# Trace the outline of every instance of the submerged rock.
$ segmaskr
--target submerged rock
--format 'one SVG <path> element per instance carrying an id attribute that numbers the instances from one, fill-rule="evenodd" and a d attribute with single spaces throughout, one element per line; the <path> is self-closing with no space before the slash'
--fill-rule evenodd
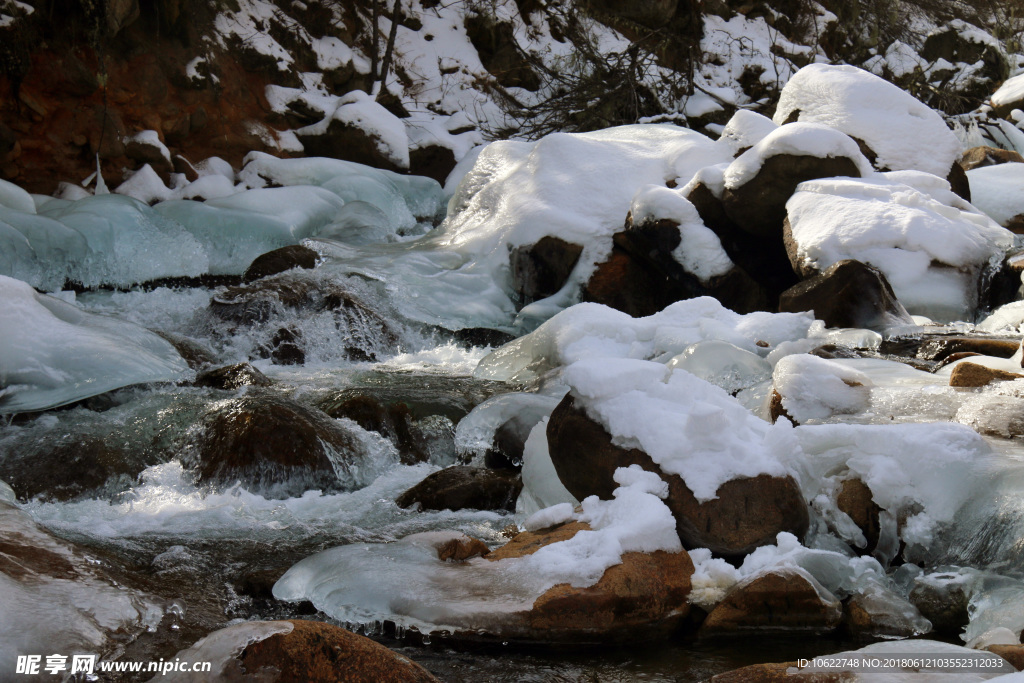
<path id="1" fill-rule="evenodd" d="M 736 584 L 725 597 L 708 615 L 700 629 L 702 635 L 740 635 L 749 637 L 754 631 L 759 634 L 772 631 L 821 633 L 833 630 L 839 626 L 842 618 L 842 607 L 838 599 L 822 586 L 806 570 L 784 567 L 759 573 Z"/>
<path id="2" fill-rule="evenodd" d="M 553 412 L 547 427 L 547 436 L 551 460 L 564 486 L 578 501 L 592 495 L 609 500 L 616 486 L 613 476 L 616 469 L 635 464 L 660 476 L 670 486 L 666 503 L 676 519 L 678 535 L 686 548 L 707 548 L 717 555 L 729 558 L 742 558 L 757 547 L 774 543 L 779 532 L 787 531 L 801 538 L 810 525 L 808 509 L 798 485 L 792 477 L 759 476 L 733 479 L 720 486 L 714 499 L 700 503 L 680 476 L 665 474 L 643 450 L 622 448 L 613 444 L 611 435 L 577 406 L 570 393 Z"/>
<path id="3" fill-rule="evenodd" d="M 238 363 L 238 364 L 216 368 L 199 374 L 194 382 L 196 386 L 228 390 L 233 390 L 245 386 L 253 386 L 266 387 L 274 384 L 271 379 L 248 363 Z"/>
<path id="4" fill-rule="evenodd" d="M 193 442 L 184 459 L 194 472 L 198 483 L 225 486 L 240 481 L 247 488 L 282 497 L 296 496 L 310 489 L 331 490 L 344 486 L 335 470 L 363 453 L 354 436 L 324 413 L 271 394 L 253 392 L 245 396 L 216 404 L 202 419 Z"/>
<path id="5" fill-rule="evenodd" d="M 596 584 L 581 588 L 565 583 L 554 586 L 538 598 L 528 612 L 512 614 L 503 635 L 550 643 L 564 642 L 599 643 L 640 640 L 670 633 L 679 626 L 690 610 L 687 597 L 691 589 L 690 581 L 694 568 L 688 553 L 657 551 L 651 553 L 629 552 L 623 554 L 621 563 L 608 568 Z M 550 544 L 571 539 L 579 532 L 589 530 L 588 524 L 574 522 L 539 531 L 520 533 L 505 545 L 487 555 L 486 559 L 496 561 L 527 556 Z"/>
<path id="6" fill-rule="evenodd" d="M 518 473 L 506 470 L 495 470 L 466 466 L 453 466 L 433 473 L 397 498 L 396 503 L 399 507 L 406 508 L 419 503 L 424 510 L 456 510 L 469 509 L 514 511 L 516 500 L 523 485 L 521 477 Z"/>
<path id="7" fill-rule="evenodd" d="M 880 270 L 852 259 L 837 262 L 820 274 L 793 286 L 781 294 L 779 302 L 779 312 L 812 311 L 817 319 L 823 320 L 827 327 L 844 328 L 862 328 L 882 331 L 895 325 L 913 325 L 913 320 L 897 298 L 888 281 Z"/>
<path id="8" fill-rule="evenodd" d="M 294 268 L 311 269 L 315 267 L 319 256 L 317 252 L 302 245 L 289 245 L 266 253 L 256 258 L 246 270 L 243 276 L 243 281 L 248 283 L 264 277 L 281 273 Z"/>
<path id="9" fill-rule="evenodd" d="M 708 679 L 708 683 L 852 683 L 858 680 L 857 675 L 850 672 L 800 671 L 797 666 L 797 662 L 786 662 L 784 663 L 768 663 L 751 665 L 716 675 Z"/>

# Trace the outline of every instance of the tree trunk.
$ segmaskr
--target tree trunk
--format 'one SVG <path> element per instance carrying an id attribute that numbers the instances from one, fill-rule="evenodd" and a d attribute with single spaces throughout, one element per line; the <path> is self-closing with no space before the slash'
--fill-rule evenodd
<path id="1" fill-rule="evenodd" d="M 381 66 L 380 81 L 380 86 L 377 92 L 375 99 L 379 100 L 383 92 L 385 92 L 386 82 L 392 59 L 394 46 L 397 34 L 400 0 L 395 0 L 391 14 L 391 25 L 385 52 Z"/>

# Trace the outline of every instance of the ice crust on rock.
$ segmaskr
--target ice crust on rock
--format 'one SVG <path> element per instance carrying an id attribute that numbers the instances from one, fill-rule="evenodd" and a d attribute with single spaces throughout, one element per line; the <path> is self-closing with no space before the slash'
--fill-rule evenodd
<path id="1" fill-rule="evenodd" d="M 37 293 L 26 283 L 0 275 L 0 297 L 6 303 L 0 312 L 0 329 L 5 330 L 0 340 L 0 413 L 6 414 L 38 410 L 58 406 L 124 386 L 141 383 L 177 380 L 189 374 L 188 366 L 170 344 L 155 334 L 133 324 L 109 317 L 86 313 L 75 306 L 55 298 Z"/>
<path id="2" fill-rule="evenodd" d="M 798 423 L 803 424 L 811 420 L 824 420 L 836 414 L 850 414 L 864 411 L 869 407 L 871 380 L 864 374 L 844 364 L 807 354 L 794 354 L 783 358 L 776 364 L 772 375 L 776 389 L 782 396 L 783 407 Z"/>
<path id="3" fill-rule="evenodd" d="M 708 340 L 724 341 L 749 352 L 765 352 L 784 342 L 805 338 L 814 321 L 810 313 L 776 313 L 758 312 L 742 315 L 727 309 L 710 296 L 675 302 L 654 315 L 639 319 L 602 305 L 589 303 L 578 304 L 556 315 L 532 332 L 505 345 L 482 359 L 475 373 L 480 378 L 525 381 L 537 378 L 554 369 L 586 358 L 625 358 L 667 361 L 697 342 Z"/>
<path id="4" fill-rule="evenodd" d="M 512 613 L 528 611 L 537 598 L 556 584 L 567 583 L 578 588 L 592 585 L 627 552 L 682 551 L 673 516 L 662 500 L 668 488 L 658 476 L 635 466 L 616 470 L 615 480 L 619 485 L 612 500 L 603 501 L 593 496 L 583 501 L 577 519 L 591 526 L 566 541 L 549 544 L 529 556 L 493 561 L 477 558 L 461 564 L 440 562 L 434 547 L 413 535 L 393 544 L 354 544 L 328 550 L 298 562 L 273 586 L 276 598 L 291 601 L 306 599 L 336 619 L 359 622 L 388 619 L 402 626 L 413 626 L 427 633 L 437 630 L 480 630 L 493 633 L 501 631 L 503 618 Z M 565 517 L 566 508 L 561 506 L 534 517 L 542 522 Z"/>
<path id="5" fill-rule="evenodd" d="M 1013 245 L 1013 235 L 980 212 L 920 174 L 876 175 L 869 179 L 827 179 L 802 182 L 787 204 L 788 216 L 801 267 L 822 271 L 842 259 L 855 259 L 876 267 L 884 273 L 898 298 L 910 312 L 939 320 L 970 319 L 978 300 L 977 282 L 982 273 L 998 267 L 1006 249 Z"/>
<path id="6" fill-rule="evenodd" d="M 822 124 L 866 143 L 877 155 L 875 166 L 883 170 L 919 170 L 944 178 L 962 152 L 960 142 L 937 113 L 897 86 L 857 67 L 841 65 L 811 64 L 799 70 L 784 86 L 773 120 L 780 125 L 798 112 L 799 121 Z"/>
<path id="7" fill-rule="evenodd" d="M 725 188 L 733 189 L 743 186 L 755 177 L 767 159 L 778 155 L 809 156 L 821 158 L 845 157 L 853 160 L 863 177 L 874 173 L 870 164 L 851 137 L 829 126 L 817 123 L 799 122 L 781 126 L 770 132 L 731 163 L 724 174 Z"/>

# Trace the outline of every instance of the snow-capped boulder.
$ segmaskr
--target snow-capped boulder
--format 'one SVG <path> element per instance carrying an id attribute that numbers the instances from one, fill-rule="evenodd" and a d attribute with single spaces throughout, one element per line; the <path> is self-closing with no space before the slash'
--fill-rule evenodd
<path id="1" fill-rule="evenodd" d="M 1000 268 L 1005 251 L 1013 245 L 1013 235 L 948 190 L 948 183 L 929 174 L 903 172 L 887 174 L 861 180 L 841 178 L 804 182 L 787 204 L 786 245 L 793 268 L 804 277 L 812 277 L 841 260 L 854 259 L 878 268 L 887 278 L 900 302 L 912 313 L 938 320 L 971 320 L 981 297 L 985 281 Z"/>
<path id="2" fill-rule="evenodd" d="M 677 532 L 685 547 L 711 549 L 717 556 L 742 557 L 760 545 L 772 543 L 781 530 L 801 535 L 808 529 L 808 511 L 801 492 L 782 461 L 792 451 L 786 427 L 769 425 L 749 412 L 724 391 L 683 370 L 672 370 L 656 362 L 605 359 L 578 362 L 566 369 L 564 376 L 573 389 L 551 415 L 547 430 L 548 452 L 559 478 L 573 496 L 581 500 L 589 496 L 610 497 L 614 486 L 613 475 L 617 468 L 635 464 L 658 475 L 669 485 L 666 503 L 675 517 Z"/>
<path id="3" fill-rule="evenodd" d="M 847 259 L 833 264 L 822 273 L 801 282 L 782 293 L 779 302 L 779 310 L 785 312 L 813 311 L 816 319 L 824 321 L 827 327 L 872 329 L 881 332 L 896 325 L 914 325 L 913 320 L 896 297 L 890 285 L 881 271 L 855 260 Z"/>
<path id="4" fill-rule="evenodd" d="M 734 264 L 724 250 L 718 237 L 704 225 L 695 207 L 678 191 L 661 186 L 649 186 L 640 190 L 634 198 L 624 230 L 613 235 L 613 249 L 608 259 L 600 264 L 584 288 L 583 298 L 638 316 L 650 315 L 677 301 L 706 295 L 715 297 L 726 307 L 742 313 L 769 308 L 769 302 L 761 287 L 745 272 Z"/>
<path id="5" fill-rule="evenodd" d="M 403 122 L 364 92 L 356 90 L 341 98 L 336 109 L 318 123 L 299 129 L 297 134 L 307 154 L 351 161 L 391 171 L 407 170 L 410 164 L 409 151 L 409 142 Z"/>
<path id="6" fill-rule="evenodd" d="M 808 354 L 796 354 L 783 357 L 776 365 L 773 374 L 774 387 L 781 397 L 781 406 L 796 423 L 802 424 L 812 420 L 824 420 L 836 414 L 851 414 L 861 412 L 868 408 L 872 383 L 866 375 L 842 363 Z"/>
<path id="7" fill-rule="evenodd" d="M 808 123 L 783 125 L 770 133 L 729 165 L 724 174 L 725 188 L 722 197 L 726 213 L 744 231 L 758 236 L 769 237 L 781 234 L 787 201 L 801 182 L 818 178 L 829 178 L 838 176 L 861 177 L 872 173 L 870 164 L 849 136 L 823 125 Z"/>
<path id="8" fill-rule="evenodd" d="M 797 567 L 783 567 L 761 571 L 738 582 L 710 613 L 700 627 L 701 634 L 747 636 L 753 633 L 778 632 L 789 633 L 798 632 L 821 633 L 832 631 L 841 624 L 842 606 L 839 600 L 816 580 L 809 572 Z"/>
<path id="9" fill-rule="evenodd" d="M 1013 110 L 1024 108 L 1024 73 L 1007 79 L 991 97 L 990 102 L 996 114 L 1010 120 Z"/>
<path id="10" fill-rule="evenodd" d="M 962 152 L 961 144 L 937 113 L 900 88 L 864 70 L 851 66 L 812 64 L 801 68 L 782 90 L 774 121 L 779 124 L 795 121 L 819 123 L 844 133 L 863 144 L 869 159 L 878 170 L 919 170 L 945 178 Z"/>

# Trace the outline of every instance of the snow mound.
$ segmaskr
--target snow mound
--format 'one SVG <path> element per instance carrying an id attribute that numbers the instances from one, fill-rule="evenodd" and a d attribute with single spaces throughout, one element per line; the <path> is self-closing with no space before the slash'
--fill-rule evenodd
<path id="1" fill-rule="evenodd" d="M 718 488 L 727 481 L 765 474 L 784 476 L 789 473 L 783 462 L 797 447 L 790 427 L 781 423 L 771 425 L 756 417 L 725 391 L 683 370 L 672 370 L 660 363 L 642 360 L 605 358 L 578 361 L 566 368 L 563 377 L 589 416 L 600 423 L 613 437 L 613 443 L 621 447 L 642 449 L 667 473 L 679 475 L 700 502 L 715 499 Z"/>
<path id="2" fill-rule="evenodd" d="M 758 143 L 779 127 L 772 120 L 761 114 L 745 109 L 739 109 L 726 124 L 718 140 L 718 144 L 727 146 L 733 156 L 740 154 Z"/>
<path id="3" fill-rule="evenodd" d="M 62 405 L 121 387 L 141 383 L 176 380 L 188 374 L 188 366 L 170 344 L 158 336 L 138 326 L 112 318 L 86 313 L 72 305 L 48 296 L 38 294 L 26 283 L 0 275 L 0 297 L 6 303 L 0 312 L 0 396 L 0 413 L 6 414 L 39 410 Z"/>
<path id="4" fill-rule="evenodd" d="M 977 303 L 979 279 L 983 273 L 998 266 L 1006 249 L 1013 245 L 1013 235 L 945 189 L 945 202 L 934 197 L 940 191 L 925 192 L 900 180 L 921 183 L 921 174 L 893 174 L 892 178 L 881 174 L 868 179 L 826 179 L 803 182 L 786 205 L 796 251 L 795 262 L 798 268 L 822 271 L 842 259 L 855 259 L 880 268 L 909 312 L 939 320 L 970 319 Z"/>
<path id="5" fill-rule="evenodd" d="M 877 156 L 874 162 L 878 168 L 885 170 L 920 170 L 945 178 L 962 152 L 960 142 L 937 113 L 898 87 L 864 70 L 850 66 L 811 64 L 800 69 L 783 88 L 773 121 L 781 125 L 795 115 L 800 121 L 824 124 L 866 143 Z"/>
<path id="6" fill-rule="evenodd" d="M 1003 106 L 1024 100 L 1024 74 L 1020 74 L 1006 80 L 996 91 L 990 99 L 991 104 L 995 107 Z"/>
<path id="7" fill-rule="evenodd" d="M 783 398 L 782 403 L 786 411 L 801 425 L 813 420 L 824 420 L 836 414 L 852 414 L 862 412 L 869 407 L 871 381 L 865 374 L 841 363 L 806 354 L 795 354 L 783 358 L 776 364 L 773 374 L 774 385 Z"/>
<path id="8" fill-rule="evenodd" d="M 997 165 L 976 168 L 967 172 L 971 190 L 972 203 L 1001 225 L 1006 226 L 1016 217 L 1024 214 L 1024 163 L 1006 163 Z"/>
<path id="9" fill-rule="evenodd" d="M 845 157 L 853 160 L 863 177 L 874 173 L 870 163 L 861 153 L 856 143 L 847 135 L 825 125 L 799 122 L 778 127 L 733 161 L 725 172 L 725 188 L 733 189 L 743 186 L 757 175 L 766 159 L 778 155 L 811 156 L 821 158 Z"/>
<path id="10" fill-rule="evenodd" d="M 409 142 L 405 127 L 401 120 L 374 100 L 372 96 L 360 90 L 354 90 L 337 100 L 337 108 L 320 122 L 297 130 L 297 135 L 322 135 L 326 133 L 330 124 L 335 121 L 361 130 L 371 139 L 380 154 L 398 167 L 406 169 L 409 167 Z"/>

